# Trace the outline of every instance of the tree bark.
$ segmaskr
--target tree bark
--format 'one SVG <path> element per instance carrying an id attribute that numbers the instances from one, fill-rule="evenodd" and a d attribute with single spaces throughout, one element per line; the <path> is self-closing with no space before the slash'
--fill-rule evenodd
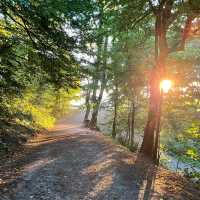
<path id="1" fill-rule="evenodd" d="M 99 110 L 103 95 L 107 82 L 106 75 L 107 56 L 107 49 L 108 41 L 108 37 L 106 37 L 104 42 L 103 57 L 103 61 L 101 71 L 102 69 L 100 83 L 101 83 L 99 95 L 97 100 L 95 96 L 94 102 L 94 106 L 91 119 L 89 125 L 90 128 L 93 129 L 97 129 L 97 119 Z M 101 56 L 98 56 L 98 59 L 101 59 Z M 98 60 L 98 63 L 100 63 L 100 60 Z M 96 92 L 95 90 L 95 94 L 96 96 Z M 101 53 L 100 51 L 99 54 Z M 98 86 L 98 81 L 97 84 Z"/>
<path id="2" fill-rule="evenodd" d="M 102 99 L 104 91 L 106 86 L 106 81 L 104 77 L 101 82 L 101 86 L 99 95 L 97 100 L 96 101 L 96 102 L 93 109 L 92 116 L 90 121 L 89 126 L 91 129 L 97 129 L 97 119 L 99 111 L 100 106 Z"/>
<path id="3" fill-rule="evenodd" d="M 117 83 L 115 87 L 114 100 L 114 114 L 112 128 L 112 136 L 115 140 L 116 136 L 117 133 L 116 132 L 117 116 L 118 112 L 117 113 L 118 103 L 118 87 Z"/>
<path id="4" fill-rule="evenodd" d="M 93 109 L 91 119 L 89 123 L 88 122 L 88 127 L 92 128 L 96 127 L 96 123 L 97 119 L 96 119 L 97 117 L 95 116 L 99 113 L 96 113 L 96 112 L 95 108 L 96 110 L 97 98 L 97 94 L 98 80 L 96 79 L 94 80 L 93 81 L 93 91 L 91 101 L 92 99 Z"/>
<path id="5" fill-rule="evenodd" d="M 158 153 L 159 133 L 160 128 L 158 128 L 160 123 L 160 118 L 161 100 L 162 96 L 160 88 L 160 83 L 164 76 L 165 72 L 165 64 L 168 54 L 168 49 L 166 39 L 166 22 L 164 18 L 163 20 L 163 14 L 162 12 L 159 14 L 157 14 L 155 26 L 156 27 L 155 40 L 155 65 L 151 73 L 149 82 L 150 88 L 149 106 L 148 117 L 147 123 L 144 132 L 144 137 L 143 142 L 141 147 L 141 151 L 145 154 L 151 158 L 156 162 L 158 161 L 159 157 Z"/>
<path id="6" fill-rule="evenodd" d="M 162 100 L 162 94 L 160 88 L 160 81 L 166 76 L 165 71 L 165 63 L 167 58 L 170 53 L 184 50 L 185 44 L 187 39 L 189 38 L 193 20 L 195 16 L 191 13 L 188 12 L 188 15 L 186 21 L 185 26 L 182 32 L 182 38 L 174 45 L 170 49 L 168 46 L 167 37 L 166 37 L 169 26 L 175 21 L 176 17 L 175 17 L 178 11 L 174 13 L 172 11 L 174 2 L 173 0 L 163 1 L 159 1 L 159 6 L 154 6 L 151 0 L 149 0 L 149 4 L 156 18 L 155 27 L 155 65 L 152 71 L 149 84 L 150 84 L 149 110 L 147 123 L 144 132 L 144 137 L 141 149 L 142 152 L 151 158 L 158 164 L 159 158 L 159 140 L 160 124 Z"/>
<path id="7" fill-rule="evenodd" d="M 131 148 L 134 144 L 134 139 L 135 125 L 135 104 L 133 100 L 132 104 L 131 113 L 131 121 L 130 136 L 130 142 Z"/>
<path id="8" fill-rule="evenodd" d="M 127 123 L 128 127 L 127 131 L 126 140 L 125 139 L 126 143 L 127 144 L 129 145 L 130 144 L 130 140 L 131 128 L 131 112 L 130 107 L 129 105 L 129 109 Z"/>
<path id="9" fill-rule="evenodd" d="M 114 140 L 116 137 L 116 128 L 117 114 L 117 104 L 115 100 L 114 103 L 114 114 L 112 128 L 112 136 Z"/>
<path id="10" fill-rule="evenodd" d="M 150 83 L 150 94 L 149 105 L 148 118 L 146 126 L 144 132 L 144 137 L 141 149 L 143 153 L 152 158 L 155 160 L 157 159 L 157 156 L 155 156 L 156 152 L 155 146 L 156 142 L 155 140 L 157 139 L 155 134 L 156 128 L 158 121 L 158 115 L 160 98 L 161 98 L 159 85 L 160 81 L 158 77 L 154 72 L 152 79 Z"/>
<path id="11" fill-rule="evenodd" d="M 91 91 L 92 90 L 88 89 L 86 95 L 85 103 L 86 109 L 84 118 L 84 122 L 87 127 L 88 125 L 90 111 L 90 101 Z"/>

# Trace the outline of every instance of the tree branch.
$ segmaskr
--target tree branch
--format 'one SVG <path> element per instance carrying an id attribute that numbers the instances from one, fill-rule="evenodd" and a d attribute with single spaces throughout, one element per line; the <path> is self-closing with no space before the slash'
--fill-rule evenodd
<path id="1" fill-rule="evenodd" d="M 139 23 L 143 20 L 152 13 L 148 10 L 148 11 L 145 12 L 144 15 L 143 15 L 135 21 L 133 25 L 132 24 L 132 28 L 133 28 Z"/>
<path id="2" fill-rule="evenodd" d="M 192 26 L 192 22 L 194 18 L 194 16 L 188 16 L 186 22 L 185 21 L 185 26 L 183 30 L 182 37 L 180 41 L 181 42 L 176 43 L 173 47 L 169 49 L 169 53 L 172 53 L 178 51 L 182 51 L 184 50 L 186 41 L 190 35 L 190 33 Z"/>
<path id="3" fill-rule="evenodd" d="M 157 10 L 155 6 L 153 4 L 151 0 L 148 0 L 149 4 L 151 9 L 155 15 L 157 14 Z"/>

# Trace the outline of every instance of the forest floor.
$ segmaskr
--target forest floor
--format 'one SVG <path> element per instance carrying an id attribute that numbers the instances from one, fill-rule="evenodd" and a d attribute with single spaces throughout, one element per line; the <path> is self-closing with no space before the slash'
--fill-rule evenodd
<path id="1" fill-rule="evenodd" d="M 132 153 L 120 145 L 114 144 L 112 140 L 102 135 L 100 132 L 92 131 L 81 126 L 80 119 L 73 115 L 59 121 L 55 127 L 48 132 L 39 134 L 33 138 L 17 152 L 6 157 L 1 158 L 0 163 L 0 200 L 113 200 L 162 199 L 199 200 L 200 195 L 200 191 L 194 188 L 194 186 L 181 176 L 160 167 L 156 167 L 147 159 L 138 154 Z"/>

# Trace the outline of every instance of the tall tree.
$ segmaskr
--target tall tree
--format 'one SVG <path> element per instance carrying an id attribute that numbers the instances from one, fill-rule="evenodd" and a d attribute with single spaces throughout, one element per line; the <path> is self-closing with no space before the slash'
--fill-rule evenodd
<path id="1" fill-rule="evenodd" d="M 158 162 L 159 158 L 158 146 L 160 123 L 160 116 L 161 105 L 162 93 L 160 89 L 160 85 L 161 81 L 167 77 L 166 66 L 166 61 L 169 55 L 174 52 L 184 50 L 185 44 L 187 40 L 192 34 L 192 24 L 199 14 L 199 10 L 194 9 L 195 1 L 187 1 L 187 2 L 168 0 L 170 1 L 163 0 L 156 3 L 150 0 L 149 1 L 149 5 L 155 17 L 155 63 L 153 68 L 151 72 L 149 83 L 150 87 L 149 108 L 148 118 L 144 133 L 144 137 L 141 149 L 142 152 L 151 157 L 152 157 L 155 162 Z M 179 36 L 173 44 L 170 44 L 169 40 L 168 35 L 172 27 L 177 24 L 178 20 L 180 22 L 179 31 L 180 38 Z M 185 22 L 184 28 L 182 30 L 182 26 Z"/>
<path id="2" fill-rule="evenodd" d="M 98 57 L 100 60 L 98 60 L 97 61 L 99 65 L 98 68 L 98 75 L 99 77 L 94 81 L 96 81 L 96 85 L 94 85 L 93 96 L 93 100 L 94 104 L 93 105 L 93 109 L 91 119 L 89 125 L 90 128 L 96 128 L 97 126 L 97 119 L 100 106 L 103 96 L 104 91 L 106 87 L 107 81 L 107 73 L 106 75 L 107 67 L 107 62 L 108 56 L 107 58 L 108 44 L 108 37 L 106 37 L 105 36 L 104 41 L 100 54 L 102 55 Z M 100 83 L 100 87 L 98 97 L 97 94 L 98 83 Z M 101 58 L 102 60 L 101 62 Z"/>

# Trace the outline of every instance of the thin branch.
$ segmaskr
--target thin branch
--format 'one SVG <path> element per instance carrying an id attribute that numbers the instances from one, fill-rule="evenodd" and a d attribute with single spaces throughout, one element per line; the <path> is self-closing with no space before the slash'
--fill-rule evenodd
<path id="1" fill-rule="evenodd" d="M 143 15 L 135 21 L 133 25 L 132 24 L 132 28 L 133 28 L 139 23 L 143 20 L 148 16 L 151 14 L 150 10 L 147 11 L 143 14 L 145 15 Z"/>
<path id="2" fill-rule="evenodd" d="M 186 41 L 190 35 L 190 33 L 192 26 L 192 22 L 194 18 L 194 16 L 188 16 L 186 21 L 185 26 L 183 30 L 182 38 L 181 38 L 180 42 L 176 43 L 170 50 L 169 48 L 169 53 L 175 52 L 178 51 L 182 51 L 184 50 Z"/>

